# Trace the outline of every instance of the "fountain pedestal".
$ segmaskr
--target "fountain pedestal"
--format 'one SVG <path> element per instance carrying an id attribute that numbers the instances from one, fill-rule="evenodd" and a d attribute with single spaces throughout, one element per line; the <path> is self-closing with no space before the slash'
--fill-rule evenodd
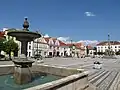
<path id="1" fill-rule="evenodd" d="M 30 74 L 32 74 L 30 70 L 30 68 L 32 65 L 33 61 L 28 60 L 30 61 L 27 60 L 23 60 L 17 61 L 19 60 L 15 60 L 13 61 L 15 65 L 14 74 L 14 79 L 17 84 L 24 84 L 28 83 L 32 81 L 32 75 Z"/>
<path id="2" fill-rule="evenodd" d="M 32 63 L 35 61 L 31 61 L 27 59 L 27 50 L 28 42 L 32 41 L 37 38 L 41 37 L 41 35 L 39 33 L 31 32 L 28 30 L 29 24 L 27 20 L 27 19 L 26 17 L 23 25 L 24 29 L 23 30 L 19 30 L 9 31 L 7 34 L 13 37 L 16 37 L 16 41 L 17 40 L 21 42 L 21 55 L 19 59 L 17 60 L 13 60 L 13 61 L 15 65 L 14 78 L 16 83 L 19 84 L 25 84 L 31 82 L 32 78 L 32 74 L 31 76 L 32 72 L 30 71 L 30 67 L 32 67 Z"/>

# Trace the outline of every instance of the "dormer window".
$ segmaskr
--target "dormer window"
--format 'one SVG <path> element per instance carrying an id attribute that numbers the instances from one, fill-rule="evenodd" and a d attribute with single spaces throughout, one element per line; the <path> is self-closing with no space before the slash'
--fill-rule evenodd
<path id="1" fill-rule="evenodd" d="M 55 42 L 56 47 L 57 46 L 59 46 L 59 41 L 57 39 Z"/>
<path id="2" fill-rule="evenodd" d="M 49 44 L 50 45 L 54 45 L 54 43 L 52 39 L 49 39 L 48 45 Z"/>

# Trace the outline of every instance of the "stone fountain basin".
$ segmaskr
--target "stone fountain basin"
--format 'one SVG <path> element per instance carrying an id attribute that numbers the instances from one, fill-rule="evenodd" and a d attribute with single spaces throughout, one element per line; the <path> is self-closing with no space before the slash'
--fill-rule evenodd
<path id="1" fill-rule="evenodd" d="M 16 37 L 17 40 L 21 41 L 21 39 L 23 39 L 29 41 L 33 40 L 33 39 L 41 37 L 41 35 L 39 33 L 27 31 L 19 30 L 12 30 L 14 31 L 9 31 L 7 34 L 11 36 Z"/>
<path id="2" fill-rule="evenodd" d="M 69 90 L 79 90 L 84 89 L 88 87 L 89 87 L 88 78 L 88 71 L 84 71 L 83 69 L 74 69 L 70 68 L 60 67 L 45 65 L 34 65 L 30 68 L 32 72 L 38 72 L 51 74 L 63 77 L 63 78 L 50 82 L 43 84 L 32 87 L 25 89 L 26 90 L 66 90 L 66 87 Z M 0 75 L 13 73 L 14 71 L 14 65 L 2 65 L 4 66 L 0 66 Z"/>
<path id="3" fill-rule="evenodd" d="M 27 64 L 30 68 L 32 65 L 32 63 L 35 61 L 29 60 L 13 60 L 14 64 L 17 65 L 23 65 L 21 66 L 26 67 Z"/>

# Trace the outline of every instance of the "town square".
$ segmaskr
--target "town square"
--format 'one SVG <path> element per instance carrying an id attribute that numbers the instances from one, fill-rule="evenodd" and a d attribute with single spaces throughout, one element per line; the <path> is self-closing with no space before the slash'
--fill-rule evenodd
<path id="1" fill-rule="evenodd" d="M 120 19 L 119 17 L 120 13 L 118 9 L 120 2 L 118 1 L 102 1 L 97 1 L 93 0 L 89 1 L 69 0 L 53 0 L 27 1 L 29 0 L 22 1 L 18 1 L 14 0 L 10 2 L 6 0 L 0 2 L 0 10 L 2 14 L 0 16 L 0 90 L 120 90 L 120 47 L 119 28 Z"/>

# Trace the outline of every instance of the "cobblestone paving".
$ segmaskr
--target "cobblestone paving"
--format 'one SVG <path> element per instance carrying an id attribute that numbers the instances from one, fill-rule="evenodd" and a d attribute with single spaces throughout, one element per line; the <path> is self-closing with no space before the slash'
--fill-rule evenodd
<path id="1" fill-rule="evenodd" d="M 51 65 L 60 66 L 72 68 L 81 68 L 89 71 L 90 72 L 89 75 L 88 79 L 91 84 L 97 87 L 97 90 L 120 90 L 120 58 L 116 59 L 110 59 L 106 60 L 108 59 L 94 58 L 47 58 L 43 59 L 44 63 L 37 62 L 33 64 L 44 64 Z M 92 63 L 95 61 L 100 61 L 102 64 L 102 69 L 93 69 L 94 64 Z M 8 65 L 13 64 L 12 61 L 0 61 L 0 65 Z"/>
<path id="2" fill-rule="evenodd" d="M 109 60 L 105 59 L 96 58 L 90 59 L 92 58 L 78 59 L 73 58 L 75 59 L 68 58 L 70 59 L 60 59 L 60 61 L 57 57 L 57 59 L 51 60 L 51 62 L 46 62 L 43 64 L 51 64 L 52 60 L 54 63 L 52 63 L 52 65 L 61 66 L 73 68 L 81 68 L 89 71 L 90 72 L 89 75 L 88 79 L 90 83 L 97 87 L 97 90 L 120 90 L 120 58 L 116 59 L 107 59 Z M 102 64 L 102 69 L 93 69 L 94 64 L 92 63 L 95 61 L 100 61 Z"/>

